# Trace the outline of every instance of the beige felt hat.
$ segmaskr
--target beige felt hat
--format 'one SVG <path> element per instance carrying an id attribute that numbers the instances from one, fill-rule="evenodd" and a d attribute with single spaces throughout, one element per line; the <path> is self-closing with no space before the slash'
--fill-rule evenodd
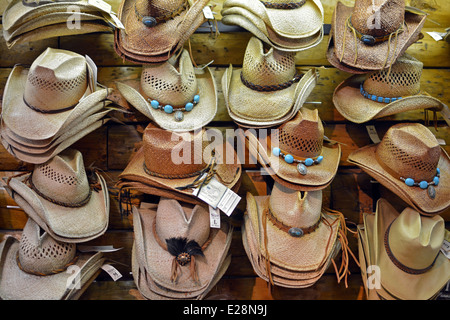
<path id="1" fill-rule="evenodd" d="M 225 259 L 231 244 L 232 227 L 225 222 L 221 223 L 221 229 L 210 228 L 209 213 L 206 206 L 194 205 L 188 205 L 172 199 L 161 198 L 158 205 L 142 209 L 133 208 L 133 216 L 136 236 L 134 246 L 136 263 L 147 273 L 147 278 L 151 278 L 150 285 L 152 290 L 155 294 L 173 298 L 189 299 L 205 293 L 205 289 L 211 289 L 210 285 Z"/>
<path id="2" fill-rule="evenodd" d="M 90 109 L 107 98 L 108 89 L 91 90 L 96 85 L 92 83 L 92 71 L 84 56 L 65 50 L 48 48 L 35 60 L 29 69 L 19 65 L 15 66 L 8 78 L 3 95 L 2 114 L 2 119 L 8 128 L 18 135 L 26 139 L 46 139 L 52 137 Z"/>
<path id="3" fill-rule="evenodd" d="M 448 107 L 436 98 L 432 97 L 421 91 L 420 81 L 423 68 L 423 63 L 408 54 L 404 54 L 396 60 L 389 73 L 387 70 L 376 71 L 365 75 L 354 75 L 344 81 L 336 87 L 333 96 L 333 102 L 337 110 L 347 119 L 356 123 L 363 123 L 375 119 L 407 111 L 421 109 L 427 109 L 438 111 L 444 109 L 448 110 Z"/>
<path id="4" fill-rule="evenodd" d="M 293 119 L 270 131 L 266 137 L 257 138 L 254 133 L 250 130 L 244 133 L 247 140 L 250 153 L 256 156 L 258 161 L 268 173 L 272 176 L 274 180 L 292 189 L 307 191 L 323 189 L 329 185 L 336 175 L 340 160 L 341 154 L 341 149 L 339 144 L 333 144 L 324 143 L 324 131 L 322 123 L 318 115 L 317 109 L 312 110 L 306 108 L 302 108 Z"/>
<path id="5" fill-rule="evenodd" d="M 96 172 L 94 177 L 88 177 L 85 170 L 82 156 L 79 151 L 72 149 L 67 149 L 44 164 L 36 165 L 32 173 L 9 179 L 7 186 L 10 190 L 13 198 L 24 204 L 24 211 L 28 207 L 34 211 L 28 214 L 35 217 L 35 221 L 44 229 L 67 242 L 84 242 L 100 236 L 106 231 L 109 220 L 109 196 L 106 181 Z"/>
<path id="6" fill-rule="evenodd" d="M 318 76 L 317 72 L 313 69 L 300 73 L 295 66 L 294 54 L 280 51 L 273 48 L 265 48 L 263 43 L 257 37 L 252 37 L 247 45 L 242 68 L 234 70 L 232 66 L 227 69 L 222 78 L 222 87 L 226 104 L 230 117 L 241 126 L 263 128 L 278 125 L 287 121 L 295 116 L 315 86 Z"/>
<path id="7" fill-rule="evenodd" d="M 172 131 L 189 131 L 199 129 L 203 127 L 213 120 L 217 111 L 217 90 L 214 76 L 208 67 L 202 70 L 194 67 L 187 50 L 183 50 L 178 60 L 174 57 L 168 61 L 157 65 L 144 65 L 142 71 L 140 82 L 136 81 L 129 85 L 122 83 L 117 83 L 117 88 L 127 101 L 139 111 L 164 129 Z"/>
<path id="8" fill-rule="evenodd" d="M 367 173 L 407 203 L 411 207 L 425 215 L 430 216 L 441 213 L 450 206 L 449 168 L 450 162 L 449 156 L 441 147 L 435 137 L 428 128 L 418 123 L 402 123 L 391 126 L 382 139 L 380 143 L 363 147 L 351 153 L 348 158 L 349 162 L 360 167 Z"/>
<path id="9" fill-rule="evenodd" d="M 76 245 L 62 242 L 55 241 L 48 233 L 42 231 L 32 219 L 28 219 L 21 236 L 20 241 L 13 237 L 7 237 L 0 245 L 0 297 L 4 300 L 65 300 L 76 299 L 87 288 L 85 284 L 92 280 L 103 263 L 104 259 L 101 253 L 82 253 L 78 251 Z"/>
<path id="10" fill-rule="evenodd" d="M 426 14 L 415 9 L 405 6 L 405 0 L 386 0 L 380 1 L 376 4 L 369 0 L 355 0 L 354 7 L 349 7 L 338 1 L 332 19 L 332 33 L 334 48 L 334 55 L 338 62 L 335 66 L 339 68 L 339 63 L 343 63 L 345 72 L 349 70 L 345 66 L 361 70 L 370 71 L 380 70 L 390 67 L 406 50 L 412 44 L 417 41 L 426 18 Z"/>

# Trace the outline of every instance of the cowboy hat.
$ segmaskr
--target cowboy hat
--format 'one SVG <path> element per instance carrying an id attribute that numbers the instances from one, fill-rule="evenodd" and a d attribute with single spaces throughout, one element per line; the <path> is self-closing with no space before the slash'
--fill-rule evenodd
<path id="1" fill-rule="evenodd" d="M 251 37 L 247 46 L 242 68 L 234 70 L 231 65 L 223 75 L 222 84 L 226 105 L 231 118 L 242 126 L 263 127 L 268 127 L 281 124 L 293 118 L 301 107 L 315 86 L 318 75 L 313 68 L 306 72 L 298 72 L 295 66 L 294 54 L 283 52 L 270 47 L 266 53 L 263 43 L 255 37 Z"/>
<path id="2" fill-rule="evenodd" d="M 448 107 L 436 98 L 432 97 L 421 91 L 420 82 L 423 67 L 423 63 L 408 54 L 404 54 L 393 64 L 389 73 L 387 70 L 376 71 L 365 75 L 354 75 L 344 81 L 336 87 L 333 96 L 333 102 L 337 110 L 347 119 L 356 123 L 363 123 L 373 119 L 379 118 L 407 111 L 419 109 L 429 109 L 438 111 Z"/>
<path id="3" fill-rule="evenodd" d="M 449 157 L 439 144 L 435 137 L 428 128 L 418 123 L 400 123 L 390 127 L 380 142 L 363 147 L 351 153 L 348 158 L 349 162 L 358 166 L 375 179 L 415 209 L 425 215 L 435 215 L 447 209 L 450 205 L 449 167 L 450 163 Z"/>
<path id="4" fill-rule="evenodd" d="M 337 1 L 332 20 L 332 32 L 334 51 L 334 55 L 338 62 L 344 64 L 344 70 L 348 70 L 345 66 L 356 69 L 368 71 L 381 70 L 389 67 L 403 54 L 410 45 L 419 39 L 420 32 L 427 16 L 416 9 L 405 6 L 405 0 L 384 0 L 379 4 L 375 5 L 369 0 L 356 0 L 353 8 Z"/>
<path id="5" fill-rule="evenodd" d="M 178 60 L 172 59 L 159 65 L 144 65 L 141 76 L 140 82 L 135 81 L 131 86 L 123 83 L 116 83 L 119 91 L 129 103 L 163 129 L 174 131 L 189 131 L 201 128 L 213 120 L 217 111 L 217 90 L 214 76 L 208 67 L 204 70 L 195 69 L 187 51 L 183 50 Z"/>

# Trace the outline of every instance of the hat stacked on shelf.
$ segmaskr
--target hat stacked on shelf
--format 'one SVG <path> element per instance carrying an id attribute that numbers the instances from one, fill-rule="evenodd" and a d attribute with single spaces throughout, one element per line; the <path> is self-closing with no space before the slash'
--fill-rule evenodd
<path id="1" fill-rule="evenodd" d="M 324 16 L 322 4 L 319 0 L 296 0 L 292 1 L 280 0 L 270 0 L 266 1 L 252 0 L 226 0 L 223 4 L 223 8 L 221 12 L 223 23 L 229 25 L 237 25 L 247 30 L 262 41 L 278 50 L 296 52 L 311 48 L 319 44 L 323 37 L 323 22 Z"/>
<path id="2" fill-rule="evenodd" d="M 3 14 L 2 20 L 3 34 L 7 47 L 12 49 L 13 45 L 50 38 L 99 32 L 112 32 L 115 28 L 122 27 L 117 23 L 115 15 L 111 10 L 111 6 L 104 2 L 92 2 L 84 0 L 74 1 L 61 1 L 15 0 L 9 2 Z"/>

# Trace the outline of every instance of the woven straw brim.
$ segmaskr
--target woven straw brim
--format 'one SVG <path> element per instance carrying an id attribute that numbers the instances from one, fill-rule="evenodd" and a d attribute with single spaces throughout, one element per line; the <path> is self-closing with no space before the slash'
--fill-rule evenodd
<path id="1" fill-rule="evenodd" d="M 276 33 L 284 37 L 291 38 L 298 38 L 307 37 L 317 33 L 318 30 L 322 28 L 324 16 L 323 15 L 323 8 L 321 2 L 318 0 L 306 1 L 304 5 L 298 8 L 286 10 L 278 9 L 266 8 L 262 2 L 258 0 L 228 0 L 224 2 L 223 7 L 225 9 L 233 7 L 243 8 L 258 17 Z"/>
<path id="2" fill-rule="evenodd" d="M 432 268 L 426 272 L 420 275 L 411 275 L 397 268 L 392 262 L 388 256 L 384 247 L 384 234 L 389 225 L 398 217 L 399 213 L 386 201 L 383 199 L 378 201 L 376 215 L 375 214 L 376 233 L 374 233 L 374 240 L 377 244 L 377 250 L 375 253 L 375 257 L 377 264 L 380 268 L 380 277 L 381 283 L 386 290 L 394 296 L 404 300 L 422 300 L 429 299 L 442 289 L 450 279 L 450 261 L 440 251 Z"/>
<path id="3" fill-rule="evenodd" d="M 108 89 L 100 89 L 83 97 L 76 106 L 70 110 L 54 114 L 45 114 L 33 110 L 26 105 L 23 100 L 23 96 L 28 73 L 28 69 L 21 66 L 15 66 L 8 78 L 3 97 L 2 119 L 11 131 L 22 137 L 32 140 L 50 138 L 57 134 L 60 130 L 64 130 L 70 123 L 107 98 Z"/>
<path id="4" fill-rule="evenodd" d="M 222 18 L 221 22 L 226 25 L 236 25 L 241 27 L 248 31 L 261 40 L 266 43 L 281 51 L 293 52 L 297 52 L 309 49 L 319 44 L 323 38 L 323 28 L 313 35 L 309 37 L 296 39 L 290 39 L 282 37 L 275 33 L 273 30 L 266 26 L 260 26 L 261 20 L 256 17 L 249 12 L 245 10 L 245 16 L 240 14 L 228 14 L 232 9 L 228 9 L 222 13 L 226 13 Z M 232 8 L 234 12 L 236 9 Z"/>
<path id="5" fill-rule="evenodd" d="M 62 300 L 70 288 L 67 286 L 69 279 L 74 279 L 79 276 L 82 277 L 86 271 L 92 267 L 101 257 L 102 253 L 78 253 L 79 257 L 74 265 L 76 267 L 76 275 L 72 272 L 61 272 L 53 275 L 41 276 L 29 274 L 23 271 L 18 267 L 16 259 L 19 248 L 19 241 L 12 237 L 8 237 L 0 246 L 0 297 L 4 300 Z"/>
<path id="6" fill-rule="evenodd" d="M 156 207 L 145 209 L 138 209 L 133 207 L 133 217 L 137 216 L 140 220 L 137 225 L 140 230 L 136 234 L 136 244 L 137 248 L 144 249 L 142 258 L 145 259 L 146 270 L 154 282 L 159 286 L 185 296 L 192 292 L 197 295 L 203 291 L 208 287 L 226 256 L 230 247 L 233 228 L 226 223 L 221 223 L 221 229 L 209 229 L 212 234 L 211 241 L 207 247 L 203 250 L 204 257 L 196 257 L 195 261 L 198 275 L 199 283 L 195 283 L 190 275 L 190 264 L 182 267 L 177 280 L 175 283 L 171 281 L 171 270 L 172 262 L 174 257 L 167 251 L 160 247 L 153 233 L 153 224 L 156 217 Z"/>
<path id="7" fill-rule="evenodd" d="M 95 126 L 91 128 L 96 128 L 102 125 L 108 121 L 108 119 L 101 119 L 108 114 L 112 110 L 106 110 L 87 117 L 84 121 L 70 128 L 66 131 L 62 133 L 59 137 L 52 141 L 48 144 L 44 146 L 31 146 L 23 145 L 20 140 L 15 140 L 14 136 L 8 134 L 8 130 L 10 132 L 4 124 L 0 122 L 0 134 L 2 139 L 15 150 L 19 150 L 26 153 L 32 154 L 41 155 L 47 152 L 53 152 L 57 146 L 61 144 L 65 141 L 73 140 L 74 139 L 79 140 L 77 135 L 80 131 L 93 125 Z"/>
<path id="8" fill-rule="evenodd" d="M 355 63 L 355 38 L 351 30 L 346 27 L 346 21 L 353 11 L 353 7 L 347 7 L 339 1 L 335 8 L 332 23 L 335 55 L 340 59 L 344 51 L 342 62 L 351 67 L 368 70 L 380 70 L 386 68 L 397 60 L 397 58 L 403 54 L 411 44 L 418 40 L 422 28 L 427 15 L 421 15 L 405 12 L 405 27 L 403 32 L 399 33 L 397 39 L 393 35 L 390 47 L 388 52 L 389 41 L 380 42 L 372 46 L 364 45 L 362 41 L 356 38 L 357 54 L 357 59 Z M 394 51 L 396 41 L 397 43 L 396 50 Z M 345 35 L 345 45 L 344 42 L 344 33 Z M 387 61 L 385 65 L 387 55 L 388 57 Z"/>
<path id="9" fill-rule="evenodd" d="M 435 199 L 430 199 L 426 190 L 416 187 L 409 187 L 401 180 L 392 176 L 385 170 L 381 166 L 377 161 L 376 154 L 376 149 L 377 145 L 370 145 L 361 148 L 351 153 L 348 158 L 347 161 L 358 166 L 375 179 L 385 187 L 390 190 L 415 209 L 424 215 L 431 216 L 438 214 L 450 207 L 450 160 L 445 150 L 441 148 L 441 156 L 438 165 L 441 171 L 439 185 L 435 187 L 436 194 Z"/>
<path id="10" fill-rule="evenodd" d="M 44 225 L 39 224 L 44 230 L 48 230 L 57 236 L 62 238 L 66 242 L 83 242 L 92 238 L 96 238 L 106 231 L 109 221 L 109 196 L 106 183 L 100 175 L 96 173 L 98 181 L 101 183 L 102 189 L 98 191 L 93 190 L 90 198 L 87 204 L 78 208 L 67 208 L 53 203 L 41 197 L 33 190 L 25 184 L 25 180 L 30 175 L 26 175 L 11 179 L 9 185 L 13 192 L 12 197 L 16 198 L 18 194 L 30 207 L 37 215 L 44 224 Z"/>
<path id="11" fill-rule="evenodd" d="M 332 33 L 332 29 L 330 32 L 328 46 L 326 54 L 327 59 L 330 64 L 334 67 L 342 71 L 353 74 L 365 74 L 371 71 L 372 70 L 366 70 L 352 67 L 340 61 L 339 60 L 336 56 L 334 48 L 334 39 Z"/>
<path id="12" fill-rule="evenodd" d="M 444 108 L 444 104 L 436 98 L 422 94 L 406 97 L 390 103 L 380 103 L 364 97 L 360 91 L 360 84 L 364 82 L 365 76 L 359 75 L 354 75 L 340 83 L 336 88 L 333 95 L 333 103 L 337 110 L 347 119 L 356 123 L 363 123 L 370 120 L 414 110 L 425 109 L 429 109 L 439 111 Z"/>
<path id="13" fill-rule="evenodd" d="M 168 114 L 161 110 L 152 108 L 149 103 L 139 92 L 140 81 L 138 79 L 129 85 L 121 83 L 117 83 L 117 88 L 124 98 L 141 113 L 153 121 L 159 126 L 164 129 L 176 132 L 181 132 L 197 130 L 209 124 L 214 118 L 217 112 L 217 107 L 218 99 L 215 79 L 209 67 L 204 70 L 195 70 L 200 99 L 199 103 L 195 105 L 191 112 L 183 112 L 184 117 L 182 121 L 176 121 L 173 114 Z M 153 99 L 158 100 L 158 97 L 150 97 Z M 173 111 L 176 112 L 176 107 Z"/>
<path id="14" fill-rule="evenodd" d="M 339 228 L 339 222 L 333 217 L 323 214 L 322 217 L 328 221 L 331 227 L 327 226 L 322 221 L 314 232 L 299 238 L 295 238 L 274 226 L 270 220 L 262 221 L 262 213 L 266 209 L 265 204 L 268 196 L 254 196 L 249 193 L 247 195 L 247 213 L 251 222 L 259 243 L 261 254 L 275 264 L 291 271 L 311 271 L 319 269 L 329 256 L 337 239 L 337 232 Z M 265 223 L 267 227 L 268 251 L 270 257 L 267 257 L 264 246 L 264 236 L 263 227 Z"/>
<path id="15" fill-rule="evenodd" d="M 262 92 L 250 89 L 242 83 L 240 75 L 242 69 L 234 70 L 231 65 L 222 76 L 222 87 L 228 112 L 231 118 L 243 126 L 250 126 L 262 128 L 274 126 L 286 122 L 295 116 L 313 90 L 317 82 L 318 74 L 314 68 L 304 72 L 300 81 L 283 90 L 268 92 Z"/>

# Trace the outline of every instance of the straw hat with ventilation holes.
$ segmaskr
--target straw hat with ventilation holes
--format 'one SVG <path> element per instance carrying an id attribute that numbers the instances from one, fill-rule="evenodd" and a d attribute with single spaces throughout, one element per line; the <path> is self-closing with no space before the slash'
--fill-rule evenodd
<path id="1" fill-rule="evenodd" d="M 437 111 L 449 108 L 436 98 L 432 97 L 421 91 L 420 82 L 423 67 L 423 63 L 408 54 L 404 54 L 394 63 L 389 73 L 385 70 L 374 72 L 367 75 L 355 75 L 345 80 L 336 87 L 333 97 L 333 102 L 337 110 L 347 119 L 356 123 L 363 123 L 370 120 L 412 110 L 423 109 L 428 109 Z"/>
<path id="2" fill-rule="evenodd" d="M 57 134 L 90 109 L 107 98 L 108 89 L 92 90 L 96 84 L 92 84 L 93 72 L 87 63 L 85 57 L 67 50 L 48 48 L 35 60 L 29 69 L 19 65 L 15 66 L 8 78 L 3 96 L 2 120 L 11 131 L 26 139 L 34 140 L 50 138 Z"/>
<path id="3" fill-rule="evenodd" d="M 333 14 L 330 46 L 333 52 L 328 52 L 328 56 L 334 56 L 329 61 L 336 67 L 345 71 L 353 73 L 380 70 L 390 67 L 406 50 L 412 44 L 419 39 L 420 33 L 426 18 L 426 14 L 410 7 L 405 7 L 405 0 L 383 0 L 375 4 L 370 0 L 356 0 L 354 7 L 347 7 L 342 2 L 337 3 Z"/>
<path id="4" fill-rule="evenodd" d="M 247 46 L 242 69 L 234 70 L 231 65 L 223 75 L 222 84 L 225 100 L 230 117 L 241 126 L 250 127 L 268 127 L 283 123 L 291 119 L 301 107 L 315 86 L 318 76 L 314 69 L 303 73 L 298 72 L 295 66 L 294 53 L 283 52 L 272 48 L 265 48 L 263 43 L 257 37 L 252 37 Z"/>
<path id="5" fill-rule="evenodd" d="M 450 158 L 429 129 L 421 124 L 417 123 L 401 123 L 390 127 L 379 143 L 363 147 L 351 153 L 348 158 L 349 163 L 357 165 L 383 185 L 415 209 L 425 215 L 432 216 L 440 213 L 450 207 L 450 189 L 449 172 Z"/>
<path id="6" fill-rule="evenodd" d="M 67 149 L 45 163 L 36 165 L 32 173 L 16 177 L 10 179 L 7 187 L 12 191 L 11 195 L 14 199 L 20 197 L 33 211 L 29 215 L 37 216 L 36 220 L 44 230 L 48 230 L 67 242 L 84 242 L 102 235 L 106 231 L 109 220 L 109 197 L 106 183 L 100 175 L 95 173 L 95 182 L 90 181 L 85 170 L 82 154 L 78 151 L 73 149 Z"/>
<path id="7" fill-rule="evenodd" d="M 75 287 L 85 291 L 87 282 L 97 273 L 104 260 L 101 253 L 82 253 L 77 251 L 76 245 L 57 241 L 52 238 L 48 233 L 42 231 L 33 219 L 28 219 L 21 236 L 20 241 L 13 237 L 7 237 L 0 245 L 0 297 L 4 300 L 54 300 L 71 299 L 79 295 L 79 290 L 73 290 Z M 74 287 L 69 286 L 72 282 Z M 76 281 L 74 284 L 71 279 Z"/>
<path id="8" fill-rule="evenodd" d="M 183 50 L 177 62 L 174 57 L 167 62 L 156 65 L 144 65 L 142 71 L 140 82 L 135 81 L 129 85 L 122 83 L 117 83 L 117 88 L 127 101 L 140 112 L 155 122 L 161 128 L 172 131 L 189 131 L 199 129 L 211 122 L 217 113 L 217 95 L 215 79 L 211 71 L 208 67 L 203 70 L 196 69 L 193 65 L 187 50 Z M 166 110 L 166 106 L 171 109 Z"/>

